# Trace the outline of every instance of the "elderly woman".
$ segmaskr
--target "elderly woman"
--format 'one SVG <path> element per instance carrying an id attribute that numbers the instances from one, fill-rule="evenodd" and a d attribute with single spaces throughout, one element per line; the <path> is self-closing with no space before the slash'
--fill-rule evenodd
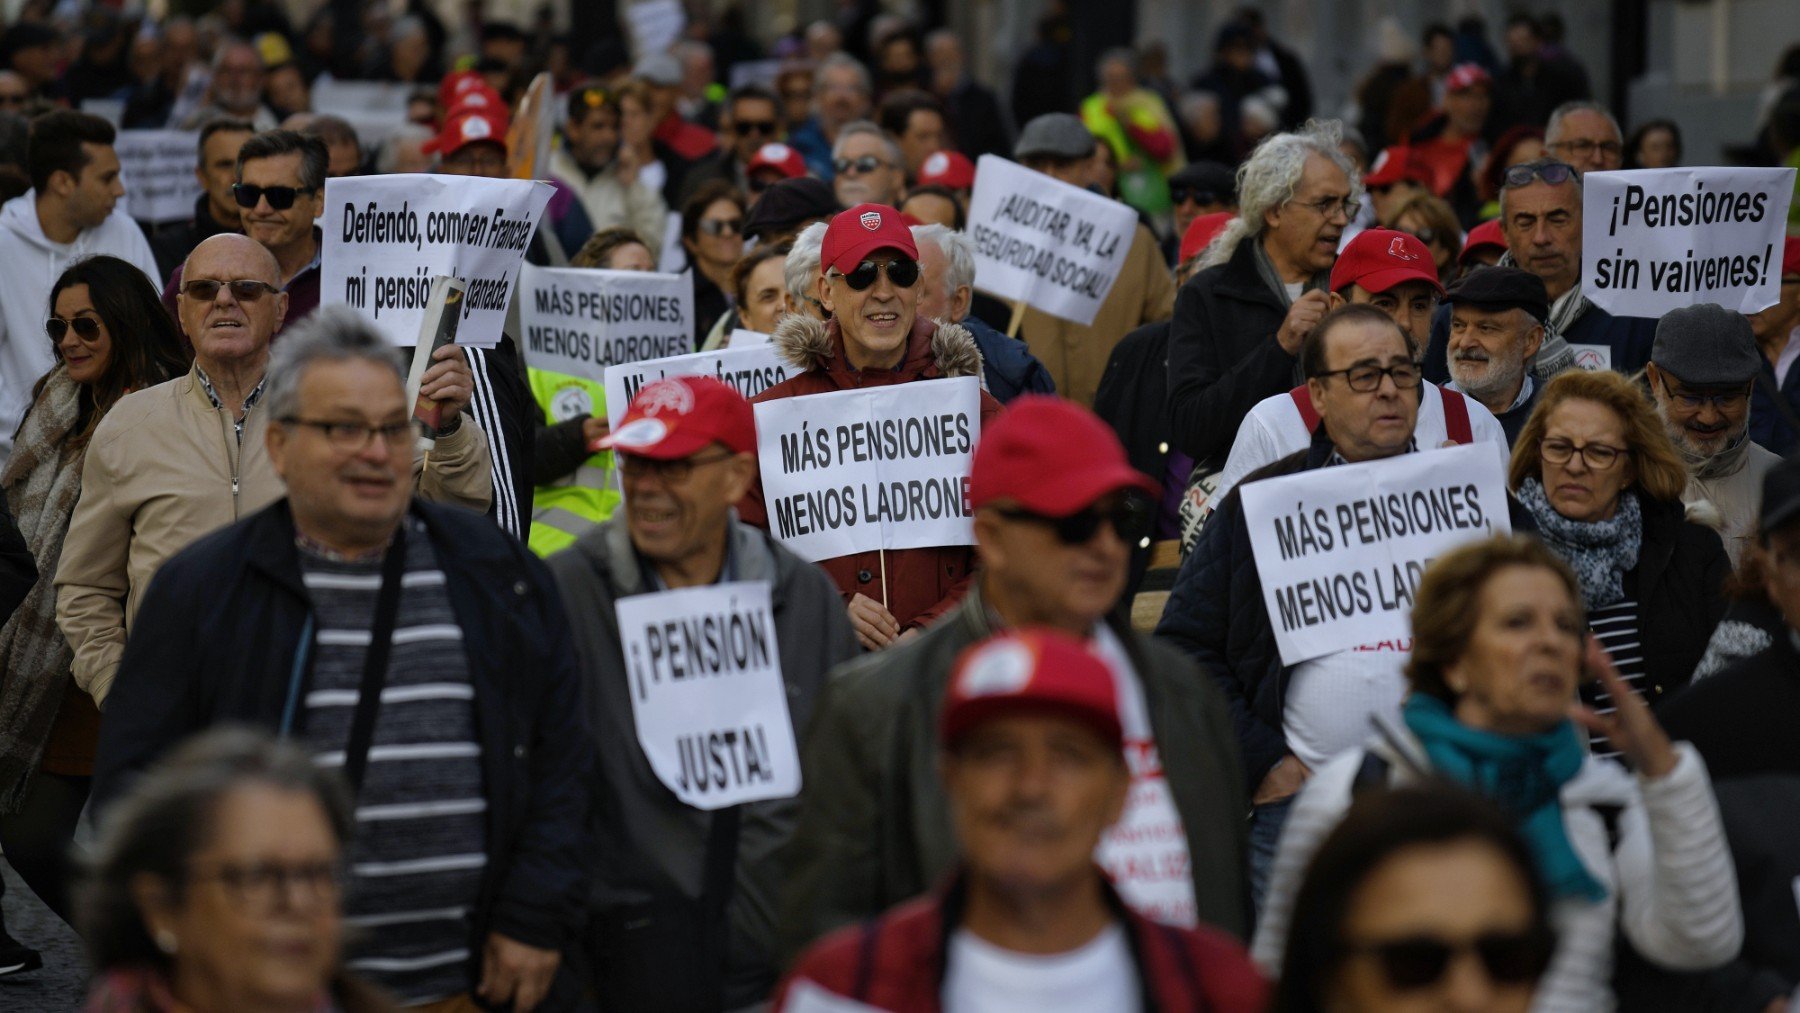
<path id="1" fill-rule="evenodd" d="M 738 328 L 770 336 L 778 321 L 791 310 L 785 275 L 785 262 L 790 249 L 786 244 L 756 246 L 744 254 L 731 269 L 729 280 L 733 308 L 718 319 L 704 341 L 702 350 L 710 351 L 729 346 L 732 335 Z"/>
<path id="2" fill-rule="evenodd" d="M 1616 930 L 1649 962 L 1674 971 L 1716 967 L 1737 955 L 1743 932 L 1733 867 L 1704 762 L 1690 744 L 1673 745 L 1592 638 L 1584 639 L 1581 588 L 1572 570 L 1539 541 L 1515 536 L 1467 544 L 1435 560 L 1419 584 L 1413 615 L 1414 649 L 1406 670 L 1410 688 L 1400 724 L 1381 719 L 1370 745 L 1341 755 L 1316 772 L 1298 798 L 1284 832 L 1254 953 L 1267 969 L 1280 965 L 1289 929 L 1301 932 L 1294 900 L 1303 870 L 1359 789 L 1438 776 L 1461 783 L 1496 801 L 1513 816 L 1552 898 L 1551 918 L 1560 939 L 1533 1010 L 1604 1011 L 1615 1005 L 1609 983 Z M 1636 773 L 1586 752 L 1570 708 L 1585 664 L 1615 696 L 1619 707 L 1610 716 L 1579 708 L 1579 724 L 1604 733 L 1623 751 Z"/>
<path id="3" fill-rule="evenodd" d="M 1711 529 L 1686 520 L 1681 495 L 1688 475 L 1651 403 L 1638 386 L 1617 373 L 1569 371 L 1551 380 L 1515 442 L 1508 483 L 1538 524 L 1541 539 L 1573 568 L 1580 582 L 1580 600 L 1590 626 L 1627 683 L 1654 703 L 1687 685 L 1725 608 L 1723 588 L 1730 566 L 1719 535 Z M 1603 714 L 1612 707 L 1605 690 L 1588 694 Z M 1597 741 L 1594 748 L 1604 755 L 1610 751 Z"/>
<path id="4" fill-rule="evenodd" d="M 107 812 L 81 900 L 81 927 L 98 975 L 87 1006 L 89 1013 L 231 1013 L 239 1011 L 383 1011 L 397 1008 L 375 991 L 339 974 L 342 860 L 352 817 L 347 796 L 334 775 L 319 770 L 304 753 L 253 732 L 228 729 L 207 733 L 183 745 L 143 778 Z"/>

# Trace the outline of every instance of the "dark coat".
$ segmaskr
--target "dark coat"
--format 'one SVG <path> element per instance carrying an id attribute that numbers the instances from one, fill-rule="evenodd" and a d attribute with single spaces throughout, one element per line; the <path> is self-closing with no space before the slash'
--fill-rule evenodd
<path id="1" fill-rule="evenodd" d="M 195 216 L 192 220 L 165 225 L 149 237 L 158 269 L 163 277 L 170 278 L 199 243 L 214 235 L 240 232 L 242 229 L 219 222 L 210 212 L 208 196 L 203 193 L 196 199 Z"/>
<path id="2" fill-rule="evenodd" d="M 1765 650 L 1733 663 L 1715 675 L 1699 680 L 1671 697 L 1657 711 L 1658 719 L 1671 739 L 1691 742 L 1705 759 L 1709 772 L 1715 779 L 1772 774 L 1800 775 L 1800 749 L 1795 749 L 1795 730 L 1800 721 L 1800 650 L 1796 650 L 1791 634 L 1783 627 Z"/>
<path id="3" fill-rule="evenodd" d="M 1647 680 L 1640 689 L 1648 702 L 1656 707 L 1667 696 L 1687 686 L 1726 607 L 1723 588 L 1731 568 L 1717 531 L 1686 519 L 1682 503 L 1657 501 L 1640 494 L 1643 516 L 1643 532 L 1638 566 L 1625 576 L 1625 591 L 1639 602 L 1638 622 Z"/>
<path id="4" fill-rule="evenodd" d="M 1167 380 L 1166 357 L 1172 321 L 1150 323 L 1128 333 L 1113 350 L 1101 378 L 1093 409 L 1117 434 L 1133 467 L 1164 488 L 1170 448 L 1171 432 L 1166 394 Z M 1163 505 L 1160 497 L 1144 512 L 1140 528 L 1130 533 L 1128 543 L 1132 550 L 1131 576 L 1126 597 L 1134 595 L 1147 568 L 1151 550 L 1145 539 L 1154 540 Z"/>
<path id="5" fill-rule="evenodd" d="M 542 563 L 476 513 L 414 500 L 410 515 L 423 523 L 436 551 L 466 651 L 487 797 L 487 862 L 473 927 L 471 979 L 478 979 L 483 939 L 493 930 L 534 947 L 559 949 L 571 940 L 583 916 L 592 848 L 587 819 L 592 746 L 585 729 L 574 651 L 560 595 Z M 102 721 L 94 781 L 95 809 L 103 809 L 141 771 L 182 740 L 213 725 L 237 722 L 276 731 L 291 694 L 304 694 L 313 658 L 309 598 L 302 582 L 292 517 L 285 499 L 198 541 L 162 565 L 139 609 Z"/>
<path id="6" fill-rule="evenodd" d="M 475 388 L 468 410 L 487 436 L 494 475 L 494 496 L 488 514 L 506 532 L 524 541 L 528 536 L 532 513 L 537 432 L 544 419 L 525 377 L 524 367 L 514 335 L 504 333 L 497 347 L 485 349 L 469 346 L 465 348 Z"/>
<path id="7" fill-rule="evenodd" d="M 1056 394 L 1054 379 L 1022 340 L 1010 338 L 978 318 L 971 316 L 958 322 L 973 336 L 983 361 L 982 372 L 989 393 L 1003 405 L 1025 393 Z"/>
<path id="8" fill-rule="evenodd" d="M 1778 381 L 1773 368 L 1765 359 L 1762 372 L 1753 388 L 1749 427 L 1750 435 L 1755 442 L 1778 455 L 1787 456 L 1800 441 L 1800 430 L 1794 422 L 1800 415 L 1800 370 L 1790 365 L 1787 375 Z"/>
<path id="9" fill-rule="evenodd" d="M 4 496 L 0 496 L 0 626 L 4 625 L 36 584 L 37 574 L 34 558 L 17 525 Z"/>

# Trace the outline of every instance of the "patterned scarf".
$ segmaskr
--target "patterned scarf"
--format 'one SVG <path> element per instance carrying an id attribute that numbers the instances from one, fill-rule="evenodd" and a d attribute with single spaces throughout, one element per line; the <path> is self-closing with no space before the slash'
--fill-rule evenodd
<path id="1" fill-rule="evenodd" d="M 1642 516 L 1640 504 L 1635 492 L 1622 492 L 1614 517 L 1604 521 L 1584 522 L 1570 519 L 1557 512 L 1549 502 L 1541 481 L 1528 477 L 1515 492 L 1516 496 L 1532 515 L 1539 528 L 1539 537 L 1574 570 L 1582 590 L 1586 609 L 1591 610 L 1615 604 L 1624 599 L 1623 575 L 1634 568 L 1638 562 L 1642 540 Z"/>

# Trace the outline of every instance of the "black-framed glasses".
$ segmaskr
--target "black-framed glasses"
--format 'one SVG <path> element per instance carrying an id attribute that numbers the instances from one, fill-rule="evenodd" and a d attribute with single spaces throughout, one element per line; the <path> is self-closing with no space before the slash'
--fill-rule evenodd
<path id="1" fill-rule="evenodd" d="M 1138 532 L 1144 517 L 1144 510 L 1139 501 L 1127 495 L 1110 506 L 1092 505 L 1081 511 L 1062 517 L 1053 517 L 1018 508 L 1001 508 L 996 511 L 1005 518 L 1049 527 L 1060 543 L 1066 545 L 1082 545 L 1090 542 L 1103 524 L 1109 525 L 1121 541 L 1128 543 Z"/>
<path id="2" fill-rule="evenodd" d="M 1535 177 L 1550 185 L 1559 185 L 1580 178 L 1579 171 L 1565 162 L 1553 161 L 1536 165 L 1528 163 L 1513 166 L 1505 170 L 1503 181 L 1506 188 L 1519 188 L 1530 184 Z"/>
<path id="3" fill-rule="evenodd" d="M 1289 203 L 1308 209 L 1322 218 L 1329 220 L 1336 214 L 1341 212 L 1346 221 L 1354 219 L 1363 205 L 1360 201 L 1348 198 L 1328 197 L 1309 202 L 1302 202 L 1290 199 Z"/>
<path id="4" fill-rule="evenodd" d="M 901 257 L 882 263 L 869 260 L 862 261 L 853 271 L 841 274 L 850 288 L 856 291 L 865 291 L 876 284 L 878 273 L 884 270 L 889 281 L 897 288 L 911 288 L 920 278 L 920 266 L 916 260 Z"/>
<path id="5" fill-rule="evenodd" d="M 752 134 L 763 136 L 774 136 L 778 134 L 780 127 L 776 121 L 739 120 L 732 123 L 732 129 L 735 134 L 742 136 Z"/>
<path id="6" fill-rule="evenodd" d="M 685 483 L 691 476 L 695 468 L 728 460 L 736 456 L 734 452 L 727 451 L 708 456 L 694 455 L 688 457 L 665 460 L 636 455 L 626 451 L 616 455 L 616 466 L 623 481 L 635 482 L 653 476 L 668 484 L 677 485 Z"/>
<path id="7" fill-rule="evenodd" d="M 1554 953 L 1554 937 L 1548 932 L 1527 930 L 1520 932 L 1485 932 L 1471 939 L 1451 940 L 1424 934 L 1395 939 L 1348 945 L 1351 954 L 1374 956 L 1390 986 L 1398 992 L 1427 988 L 1441 981 L 1453 959 L 1474 953 L 1492 983 L 1513 985 L 1526 984 L 1539 978 L 1548 967 Z"/>
<path id="8" fill-rule="evenodd" d="M 188 878 L 194 880 L 216 880 L 222 883 L 234 903 L 247 912 L 266 914 L 284 906 L 297 907 L 334 901 L 342 894 L 343 870 L 337 862 L 324 862 L 289 864 L 263 862 L 244 865 L 226 862 L 212 869 L 189 870 Z M 304 904 L 295 903 L 297 894 L 304 895 Z"/>
<path id="9" fill-rule="evenodd" d="M 375 425 L 349 421 L 305 419 L 288 415 L 280 419 L 283 424 L 309 427 L 320 431 L 333 449 L 345 453 L 357 453 L 367 448 L 373 438 L 380 437 L 390 448 L 398 449 L 411 443 L 414 433 L 414 422 L 410 419 Z"/>
<path id="10" fill-rule="evenodd" d="M 1735 411 L 1741 408 L 1750 396 L 1748 387 L 1728 393 L 1705 395 L 1692 393 L 1685 391 L 1678 392 L 1671 387 L 1667 375 L 1660 378 L 1665 394 L 1674 402 L 1689 411 L 1696 411 L 1709 406 L 1721 413 Z"/>
<path id="11" fill-rule="evenodd" d="M 1230 195 L 1223 195 L 1213 189 L 1181 186 L 1172 186 L 1169 191 L 1172 204 L 1179 204 L 1190 201 L 1203 205 L 1226 204 L 1230 202 Z"/>
<path id="12" fill-rule="evenodd" d="M 855 159 L 843 158 L 834 159 L 833 164 L 835 171 L 839 174 L 861 175 L 870 173 L 880 169 L 890 167 L 890 163 L 874 155 L 865 155 Z"/>
<path id="13" fill-rule="evenodd" d="M 1613 467 L 1624 457 L 1632 452 L 1628 449 L 1599 443 L 1575 444 L 1567 439 L 1546 437 L 1540 441 L 1540 454 L 1543 460 L 1553 464 L 1564 465 L 1570 462 L 1574 456 L 1579 455 L 1587 467 L 1596 471 L 1606 471 Z"/>
<path id="14" fill-rule="evenodd" d="M 1578 159 L 1585 159 L 1597 151 L 1609 156 L 1621 156 L 1623 149 L 1622 143 L 1615 141 L 1596 141 L 1589 139 L 1576 139 L 1556 142 L 1548 147 Z"/>
<path id="15" fill-rule="evenodd" d="M 238 279 L 227 282 L 214 279 L 198 279 L 184 282 L 180 289 L 181 295 L 203 302 L 214 301 L 222 287 L 228 287 L 235 300 L 245 303 L 259 301 L 265 294 L 275 294 L 280 291 L 275 285 L 252 279 Z"/>
<path id="16" fill-rule="evenodd" d="M 100 332 L 100 320 L 90 317 L 77 317 L 70 319 L 51 317 L 45 321 L 46 334 L 55 342 L 61 342 L 71 328 L 79 338 L 88 341 L 98 340 Z"/>
<path id="17" fill-rule="evenodd" d="M 733 236 L 742 235 L 744 221 L 741 217 L 730 219 L 702 219 L 698 224 L 700 233 L 712 237 Z"/>
<path id="18" fill-rule="evenodd" d="M 1312 375 L 1321 380 L 1337 375 L 1343 375 L 1350 390 L 1360 393 L 1369 393 L 1378 390 L 1384 377 L 1391 378 L 1396 388 L 1400 390 L 1409 390 L 1417 388 L 1423 379 L 1418 363 L 1408 362 L 1385 367 L 1368 364 L 1356 365 L 1346 369 L 1323 371 Z"/>
<path id="19" fill-rule="evenodd" d="M 273 210 L 286 210 L 292 208 L 298 195 L 318 192 L 316 187 L 271 186 L 265 187 L 252 184 L 237 183 L 232 186 L 233 195 L 237 204 L 243 209 L 254 209 L 262 199 L 266 199 Z"/>

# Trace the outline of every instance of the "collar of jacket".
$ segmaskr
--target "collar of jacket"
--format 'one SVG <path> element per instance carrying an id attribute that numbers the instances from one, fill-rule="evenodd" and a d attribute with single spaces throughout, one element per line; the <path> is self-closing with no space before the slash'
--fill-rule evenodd
<path id="1" fill-rule="evenodd" d="M 1254 244 L 1261 242 L 1261 234 L 1246 235 L 1223 266 L 1215 288 L 1218 294 L 1249 302 L 1262 304 L 1285 314 L 1287 308 L 1264 281 L 1256 265 Z"/>
<path id="2" fill-rule="evenodd" d="M 623 508 L 601 526 L 601 536 L 598 540 L 582 539 L 576 543 L 576 549 L 587 556 L 591 564 L 603 571 L 615 590 L 617 598 L 652 592 L 655 588 L 639 562 L 640 557 L 630 539 Z M 777 581 L 776 558 L 759 536 L 758 530 L 739 522 L 734 508 L 728 518 L 731 542 L 729 551 L 736 569 L 736 579 L 742 581 L 766 580 L 773 586 Z"/>
<path id="3" fill-rule="evenodd" d="M 940 322 L 917 316 L 901 364 L 891 371 L 905 381 L 980 375 L 982 360 L 973 336 L 962 324 Z M 842 335 L 837 320 L 820 321 L 805 313 L 790 313 L 779 322 L 770 340 L 780 358 L 799 370 L 825 372 L 838 387 L 859 387 L 858 371 L 851 366 L 844 352 Z"/>
<path id="4" fill-rule="evenodd" d="M 285 497 L 243 522 L 247 526 L 246 565 L 305 599 L 310 600 L 303 583 L 296 539 L 296 529 L 289 500 Z M 443 536 L 432 516 L 422 508 L 416 497 L 409 502 L 406 516 L 423 524 L 428 540 L 435 545 L 442 544 Z M 455 555 L 460 563 L 455 569 L 465 571 L 492 561 L 488 552 L 478 545 L 459 544 Z"/>

